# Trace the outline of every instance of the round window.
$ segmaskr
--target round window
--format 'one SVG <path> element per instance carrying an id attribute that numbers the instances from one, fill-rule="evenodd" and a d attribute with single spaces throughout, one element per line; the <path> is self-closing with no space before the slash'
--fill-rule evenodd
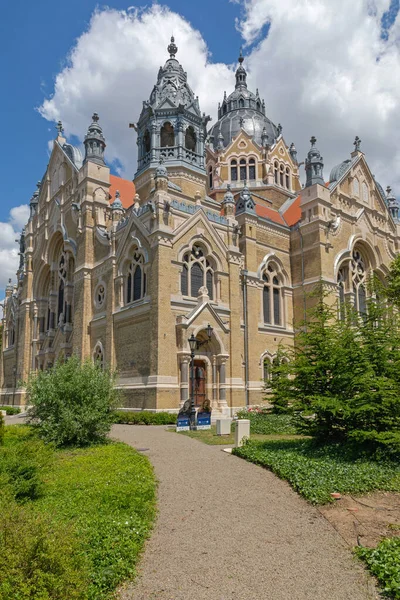
<path id="1" fill-rule="evenodd" d="M 99 308 L 104 305 L 105 297 L 105 288 L 103 284 L 99 284 L 96 289 L 95 294 L 95 304 L 97 308 Z"/>

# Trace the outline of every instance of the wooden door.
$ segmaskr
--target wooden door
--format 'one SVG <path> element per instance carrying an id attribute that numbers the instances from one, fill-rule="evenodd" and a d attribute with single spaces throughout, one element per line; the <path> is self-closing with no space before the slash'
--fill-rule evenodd
<path id="1" fill-rule="evenodd" d="M 195 360 L 194 365 L 195 373 L 194 384 L 195 390 L 194 388 L 195 405 L 200 406 L 206 398 L 206 366 L 204 361 L 199 360 Z"/>

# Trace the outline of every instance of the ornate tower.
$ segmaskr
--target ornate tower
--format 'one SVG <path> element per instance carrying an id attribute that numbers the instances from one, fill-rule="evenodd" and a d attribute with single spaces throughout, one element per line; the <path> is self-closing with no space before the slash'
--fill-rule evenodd
<path id="1" fill-rule="evenodd" d="M 308 153 L 307 157 L 305 161 L 306 179 L 306 183 L 305 187 L 311 186 L 317 183 L 324 186 L 323 171 L 323 159 L 319 151 L 315 145 L 317 140 L 313 135 L 311 139 L 311 147 Z"/>
<path id="2" fill-rule="evenodd" d="M 203 185 L 205 181 L 205 151 L 204 144 L 207 122 L 211 119 L 200 112 L 198 99 L 194 94 L 187 82 L 187 74 L 176 58 L 178 49 L 172 36 L 168 49 L 170 57 L 159 71 L 157 81 L 152 91 L 148 101 L 144 101 L 142 111 L 137 125 L 138 167 L 135 176 L 135 184 L 137 189 L 143 188 L 161 161 L 166 165 L 171 179 L 181 187 L 184 187 L 180 178 L 185 170 L 190 170 L 193 178 L 193 172 L 198 175 Z M 143 190 L 141 196 L 145 195 L 150 190 Z"/>
<path id="3" fill-rule="evenodd" d="M 84 139 L 85 153 L 84 163 L 91 161 L 101 165 L 105 165 L 104 154 L 106 145 L 102 130 L 98 122 L 100 117 L 95 112 L 92 117 L 92 122 Z"/>

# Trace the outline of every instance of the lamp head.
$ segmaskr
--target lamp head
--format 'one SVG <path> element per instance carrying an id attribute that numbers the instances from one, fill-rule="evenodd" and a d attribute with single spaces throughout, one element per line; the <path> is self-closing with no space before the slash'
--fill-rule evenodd
<path id="1" fill-rule="evenodd" d="M 192 334 L 188 341 L 189 343 L 190 349 L 193 353 L 197 348 L 197 338 Z"/>

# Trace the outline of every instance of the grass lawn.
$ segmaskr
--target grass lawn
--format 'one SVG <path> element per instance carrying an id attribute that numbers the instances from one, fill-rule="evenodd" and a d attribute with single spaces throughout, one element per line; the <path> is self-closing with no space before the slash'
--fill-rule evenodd
<path id="1" fill-rule="evenodd" d="M 212 425 L 210 430 L 188 431 L 179 432 L 179 434 L 188 436 L 209 445 L 233 445 L 235 442 L 235 436 L 232 428 L 229 435 L 218 436 L 216 433 L 216 426 Z M 278 439 L 295 439 L 299 438 L 304 439 L 303 437 L 294 435 L 270 434 L 251 434 L 251 439 L 262 441 Z M 175 429 L 171 429 L 171 431 L 175 431 Z"/>
<path id="2" fill-rule="evenodd" d="M 151 529 L 155 514 L 156 485 L 153 470 L 147 458 L 125 444 L 112 442 L 84 449 L 56 450 L 40 441 L 26 425 L 6 427 L 5 446 L 0 448 L 0 483 L 2 491 L 0 505 L 0 598 L 51 600 L 62 599 L 97 600 L 110 598 L 113 590 L 122 580 L 134 578 L 137 558 Z"/>
<path id="3" fill-rule="evenodd" d="M 298 439 L 260 442 L 251 440 L 244 447 L 232 449 L 234 454 L 252 462 L 268 468 L 281 478 L 287 480 L 292 486 L 297 491 L 309 501 L 315 504 L 322 504 L 332 501 L 330 494 L 334 492 L 356 494 L 377 490 L 388 491 L 400 491 L 400 464 L 392 462 L 377 462 L 367 458 L 356 458 L 350 450 L 340 445 L 327 445 L 317 447 L 312 439 Z"/>

